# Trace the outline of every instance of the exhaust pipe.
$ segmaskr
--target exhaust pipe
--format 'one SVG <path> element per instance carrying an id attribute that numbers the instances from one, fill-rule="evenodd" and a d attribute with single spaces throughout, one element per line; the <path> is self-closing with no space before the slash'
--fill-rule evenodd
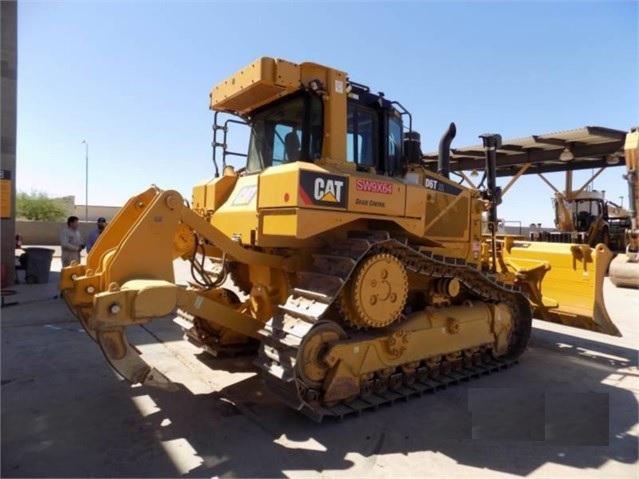
<path id="1" fill-rule="evenodd" d="M 438 169 L 437 173 L 449 179 L 450 169 L 450 146 L 456 134 L 456 126 L 454 122 L 451 122 L 447 130 L 442 137 L 439 144 Z"/>
<path id="2" fill-rule="evenodd" d="M 501 188 L 496 185 L 496 150 L 501 147 L 502 143 L 501 135 L 497 134 L 484 134 L 479 136 L 482 138 L 485 152 L 487 183 L 488 193 L 492 204 L 495 208 L 492 220 L 496 221 L 496 206 L 502 203 L 501 194 Z"/>
<path id="3" fill-rule="evenodd" d="M 486 165 L 487 189 L 483 198 L 490 200 L 490 206 L 488 212 L 488 226 L 491 237 L 491 247 L 492 261 L 491 272 L 496 273 L 496 240 L 497 216 L 497 206 L 502 203 L 501 194 L 501 188 L 496 185 L 496 150 L 501 147 L 502 143 L 501 135 L 497 134 L 484 134 L 479 136 L 482 138 L 485 152 Z"/>

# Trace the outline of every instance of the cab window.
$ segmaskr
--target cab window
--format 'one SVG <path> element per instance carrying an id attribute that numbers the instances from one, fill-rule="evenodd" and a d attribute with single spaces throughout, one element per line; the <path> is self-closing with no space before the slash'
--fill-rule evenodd
<path id="1" fill-rule="evenodd" d="M 269 106 L 255 113 L 250 123 L 251 127 L 251 136 L 247 164 L 247 171 L 252 172 L 261 171 L 269 167 L 299 161 L 313 161 L 321 157 L 323 133 L 323 108 L 321 100 L 316 95 L 302 94 Z"/>
<path id="2" fill-rule="evenodd" d="M 364 167 L 373 167 L 377 165 L 376 138 L 376 114 L 366 109 L 358 107 L 354 105 L 349 105 L 348 109 L 347 124 L 347 161 L 355 163 Z"/>
<path id="3" fill-rule="evenodd" d="M 395 117 L 390 117 L 388 121 L 388 161 L 387 170 L 392 174 L 396 174 L 399 170 L 400 164 L 402 160 L 403 156 L 402 125 L 401 120 Z"/>

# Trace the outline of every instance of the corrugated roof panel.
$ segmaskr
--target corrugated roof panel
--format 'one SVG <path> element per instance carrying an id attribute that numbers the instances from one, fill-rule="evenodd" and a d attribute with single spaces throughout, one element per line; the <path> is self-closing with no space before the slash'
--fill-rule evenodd
<path id="1" fill-rule="evenodd" d="M 535 167 L 529 169 L 531 173 L 572 169 L 580 169 L 595 166 L 609 166 L 606 161 L 609 155 L 617 155 L 620 159 L 619 164 L 624 164 L 624 153 L 623 148 L 626 132 L 599 126 L 587 126 L 581 128 L 525 137 L 503 141 L 501 147 L 497 151 L 497 164 L 498 174 L 506 176 L 511 172 L 513 168 L 526 163 L 533 163 Z M 459 148 L 452 148 L 451 168 L 459 170 L 479 168 L 484 156 L 483 144 Z M 567 163 L 559 161 L 559 156 L 567 145 L 575 155 L 575 159 Z M 423 156 L 424 162 L 428 165 L 433 165 L 437 160 L 439 152 L 431 152 Z"/>

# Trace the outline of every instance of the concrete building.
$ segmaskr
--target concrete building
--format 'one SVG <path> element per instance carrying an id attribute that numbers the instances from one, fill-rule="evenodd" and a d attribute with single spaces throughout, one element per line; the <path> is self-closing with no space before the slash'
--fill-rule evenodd
<path id="1" fill-rule="evenodd" d="M 0 61 L 1 65 L 0 100 L 0 122 L 1 126 L 0 151 L 0 218 L 0 244 L 3 287 L 14 283 L 13 270 L 15 258 L 15 242 L 16 150 L 17 74 L 17 2 L 13 0 L 0 1 Z"/>
<path id="2" fill-rule="evenodd" d="M 88 222 L 91 224 L 95 223 L 99 217 L 104 217 L 109 223 L 121 208 L 118 206 L 110 206 L 88 205 Z M 85 222 L 85 205 L 76 205 L 71 205 L 70 215 L 74 215 L 78 217 L 80 222 Z"/>

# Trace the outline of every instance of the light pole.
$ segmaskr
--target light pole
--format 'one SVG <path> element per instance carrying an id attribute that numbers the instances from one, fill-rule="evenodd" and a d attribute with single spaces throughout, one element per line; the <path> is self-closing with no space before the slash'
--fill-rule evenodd
<path id="1" fill-rule="evenodd" d="M 81 142 L 85 145 L 85 222 L 88 223 L 88 168 L 89 152 L 88 154 L 89 148 L 88 143 L 85 139 Z"/>
<path id="2" fill-rule="evenodd" d="M 623 202 L 624 196 L 619 196 L 620 200 L 620 207 L 623 208 Z"/>

